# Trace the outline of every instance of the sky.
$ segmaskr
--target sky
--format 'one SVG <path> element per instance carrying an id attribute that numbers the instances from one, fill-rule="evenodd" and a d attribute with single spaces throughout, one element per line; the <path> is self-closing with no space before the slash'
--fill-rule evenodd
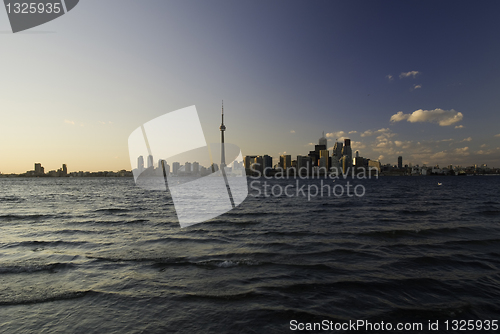
<path id="1" fill-rule="evenodd" d="M 69 171 L 131 170 L 128 152 L 128 137 L 136 129 L 150 120 L 172 111 L 196 105 L 207 143 L 219 143 L 220 108 L 224 99 L 226 142 L 239 145 L 244 155 L 306 155 L 325 131 L 330 148 L 338 139 L 351 138 L 353 150 L 368 158 L 395 165 L 400 154 L 405 164 L 458 165 L 486 164 L 491 167 L 500 167 L 500 119 L 498 93 L 500 89 L 500 3 L 496 1 L 471 2 L 453 1 L 358 1 L 178 0 L 82 0 L 71 12 L 55 20 L 23 32 L 12 34 L 6 12 L 0 9 L 0 45 L 2 57 L 0 64 L 0 173 L 19 173 L 33 169 L 34 162 L 40 162 L 49 171 L 67 163 Z"/>

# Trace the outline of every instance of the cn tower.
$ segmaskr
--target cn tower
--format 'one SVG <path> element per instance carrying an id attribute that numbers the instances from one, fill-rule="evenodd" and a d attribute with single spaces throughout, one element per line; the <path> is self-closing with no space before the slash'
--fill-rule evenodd
<path id="1" fill-rule="evenodd" d="M 226 129 L 225 125 L 224 124 L 224 115 L 223 100 L 222 102 L 222 115 L 221 113 L 222 118 L 222 122 L 220 126 L 221 136 L 221 169 L 222 169 L 226 166 L 225 159 L 224 137 L 224 133 Z"/>
<path id="2" fill-rule="evenodd" d="M 226 129 L 225 125 L 224 124 L 224 115 L 223 100 L 222 103 L 222 122 L 220 126 L 221 136 L 221 164 L 220 169 L 222 173 L 226 186 L 226 187 L 232 207 L 234 208 L 235 206 L 234 200 L 232 194 L 225 170 L 226 164 L 225 160 L 224 133 Z"/>

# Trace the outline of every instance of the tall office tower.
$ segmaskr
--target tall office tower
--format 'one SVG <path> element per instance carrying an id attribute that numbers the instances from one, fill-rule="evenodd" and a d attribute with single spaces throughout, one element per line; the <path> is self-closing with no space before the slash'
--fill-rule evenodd
<path id="1" fill-rule="evenodd" d="M 198 174 L 199 172 L 199 163 L 197 162 L 193 162 L 192 167 L 192 171 L 194 174 Z"/>
<path id="2" fill-rule="evenodd" d="M 285 170 L 291 167 L 291 156 L 289 155 L 281 155 L 280 158 L 280 166 Z"/>
<path id="3" fill-rule="evenodd" d="M 144 160 L 143 156 L 139 156 L 138 158 L 137 167 L 138 171 L 139 169 L 139 173 L 143 173 L 141 172 L 144 171 Z"/>
<path id="4" fill-rule="evenodd" d="M 153 157 L 152 155 L 148 155 L 147 162 L 147 168 L 152 168 L 154 164 L 153 161 Z"/>
<path id="5" fill-rule="evenodd" d="M 245 156 L 244 159 L 244 164 L 245 168 L 249 170 L 254 161 L 254 160 L 256 156 Z"/>
<path id="6" fill-rule="evenodd" d="M 191 173 L 191 164 L 190 162 L 186 162 L 185 165 L 185 172 L 187 173 Z"/>
<path id="7" fill-rule="evenodd" d="M 309 151 L 311 152 L 307 155 L 311 157 L 314 166 L 318 166 L 319 161 L 320 157 L 320 152 L 321 150 L 325 150 L 327 149 L 326 145 L 315 145 L 315 151 Z"/>
<path id="8" fill-rule="evenodd" d="M 336 142 L 333 149 L 332 156 L 336 157 L 338 161 L 342 156 L 343 143 L 339 142 Z"/>
<path id="9" fill-rule="evenodd" d="M 348 173 L 351 166 L 351 162 L 347 155 L 345 155 L 340 159 L 341 165 L 341 166 L 343 173 L 347 174 Z"/>
<path id="10" fill-rule="evenodd" d="M 68 174 L 67 167 L 66 163 L 65 165 L 64 163 L 62 166 L 62 175 L 65 176 Z"/>
<path id="11" fill-rule="evenodd" d="M 308 156 L 299 156 L 301 155 L 297 156 L 297 171 L 299 175 L 308 175 L 310 172 L 312 168 L 312 161 L 310 157 Z"/>
<path id="12" fill-rule="evenodd" d="M 326 148 L 327 144 L 327 137 L 326 139 L 325 134 L 323 130 L 323 134 L 322 136 L 319 140 L 319 145 L 324 145 Z"/>
<path id="13" fill-rule="evenodd" d="M 352 167 L 353 160 L 352 157 L 352 149 L 350 145 L 350 139 L 346 139 L 345 138 L 344 143 L 342 150 L 342 168 L 344 172 L 346 172 L 348 168 Z"/>
<path id="14" fill-rule="evenodd" d="M 320 151 L 319 162 L 319 167 L 322 168 L 322 167 L 327 169 L 328 171 L 329 167 L 329 151 L 325 149 Z"/>
<path id="15" fill-rule="evenodd" d="M 224 137 L 224 133 L 226 129 L 225 125 L 224 124 L 224 116 L 223 101 L 222 104 L 222 110 L 221 114 L 222 120 L 220 127 L 221 135 L 221 169 L 225 167 L 226 166 L 225 159 Z"/>
<path id="16" fill-rule="evenodd" d="M 318 161 L 318 156 L 317 156 L 315 151 L 309 151 L 308 156 L 310 158 L 312 165 L 312 166 L 316 166 Z"/>
<path id="17" fill-rule="evenodd" d="M 268 155 L 264 155 L 263 158 L 263 167 L 265 171 L 265 168 L 268 168 L 267 173 L 269 173 L 269 169 L 272 169 L 272 157 Z"/>
<path id="18" fill-rule="evenodd" d="M 34 168 L 35 166 L 35 173 L 38 174 L 44 174 L 44 169 L 41 164 L 42 163 L 35 163 Z"/>
<path id="19" fill-rule="evenodd" d="M 399 156 L 398 159 L 398 169 L 402 169 L 403 167 L 403 160 L 402 156 Z"/>
<path id="20" fill-rule="evenodd" d="M 319 161 L 318 167 L 320 168 L 320 173 L 322 174 L 327 173 L 328 169 L 328 158 L 324 156 L 320 158 Z"/>
<path id="21" fill-rule="evenodd" d="M 254 158 L 254 165 L 253 169 L 256 170 L 260 171 L 262 174 L 263 170 L 263 158 L 262 156 L 258 156 Z"/>
<path id="22" fill-rule="evenodd" d="M 355 157 L 358 158 L 359 156 L 359 151 L 356 151 L 355 155 L 356 153 Z"/>
<path id="23" fill-rule="evenodd" d="M 175 175 L 177 175 L 180 168 L 180 163 L 178 162 L 174 162 L 172 166 L 172 173 Z"/>
<path id="24" fill-rule="evenodd" d="M 345 139 L 344 141 L 344 145 L 342 149 L 342 156 L 347 156 L 348 158 L 351 162 L 352 164 L 352 149 L 350 145 L 351 142 L 350 139 Z"/>

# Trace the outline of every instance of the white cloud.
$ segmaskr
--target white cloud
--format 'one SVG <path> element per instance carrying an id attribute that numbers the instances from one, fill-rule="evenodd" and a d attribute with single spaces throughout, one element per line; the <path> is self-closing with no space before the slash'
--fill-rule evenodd
<path id="1" fill-rule="evenodd" d="M 465 147 L 461 148 L 457 148 L 451 151 L 444 151 L 438 152 L 430 156 L 430 158 L 435 160 L 438 159 L 446 159 L 450 161 L 459 161 L 464 158 L 462 157 L 468 156 L 470 155 L 469 151 L 469 147 Z"/>
<path id="2" fill-rule="evenodd" d="M 392 142 L 390 141 L 382 141 L 384 142 L 380 142 L 375 146 L 378 148 L 387 148 L 391 146 L 392 146 Z"/>
<path id="3" fill-rule="evenodd" d="M 295 132 L 295 130 L 291 130 L 290 133 L 294 134 Z"/>
<path id="4" fill-rule="evenodd" d="M 495 137 L 500 137 L 500 134 L 496 134 L 498 135 L 495 135 Z"/>
<path id="5" fill-rule="evenodd" d="M 472 141 L 472 137 L 467 137 L 469 138 L 466 138 L 460 142 L 468 142 Z"/>
<path id="6" fill-rule="evenodd" d="M 401 111 L 391 116 L 390 120 L 392 123 L 401 121 L 406 120 L 411 123 L 420 122 L 424 122 L 437 123 L 441 126 L 448 126 L 458 122 L 463 119 L 463 114 L 452 109 L 450 110 L 445 110 L 438 108 L 433 110 L 425 110 L 419 109 L 410 114 L 405 114 Z"/>
<path id="7" fill-rule="evenodd" d="M 458 125 L 454 127 L 456 128 L 454 129 L 461 129 L 465 127 L 462 125 Z"/>
<path id="8" fill-rule="evenodd" d="M 351 134 L 355 134 L 359 131 L 350 131 L 347 133 Z"/>
<path id="9" fill-rule="evenodd" d="M 332 138 L 337 139 L 345 136 L 347 133 L 343 131 L 339 131 L 337 132 L 327 133 L 326 136 L 328 138 Z"/>
<path id="10" fill-rule="evenodd" d="M 420 72 L 418 71 L 410 71 L 408 72 L 403 72 L 399 75 L 400 79 L 410 77 L 416 78 L 415 77 L 420 74 Z"/>
<path id="11" fill-rule="evenodd" d="M 389 74 L 389 75 L 386 76 L 386 78 L 390 81 L 394 80 L 393 79 L 393 76 Z"/>
<path id="12" fill-rule="evenodd" d="M 367 146 L 363 143 L 358 141 L 351 141 L 351 145 L 354 151 L 355 150 L 359 150 L 367 148 L 365 147 Z"/>
<path id="13" fill-rule="evenodd" d="M 398 148 L 407 149 L 411 148 L 413 145 L 414 144 L 410 141 L 399 141 L 398 140 L 394 141 L 394 143 Z"/>
<path id="14" fill-rule="evenodd" d="M 422 88 L 422 85 L 418 84 L 414 84 L 413 89 L 414 90 Z"/>
<path id="15" fill-rule="evenodd" d="M 70 120 L 64 120 L 64 123 L 72 125 L 75 125 L 75 122 Z"/>
<path id="16" fill-rule="evenodd" d="M 483 144 L 479 147 L 484 148 L 488 145 L 484 144 Z"/>
<path id="17" fill-rule="evenodd" d="M 383 128 L 375 131 L 371 130 L 367 130 L 360 135 L 362 137 L 372 136 L 373 135 L 385 133 L 389 133 L 392 131 L 388 128 Z"/>
<path id="18" fill-rule="evenodd" d="M 477 151 L 476 154 L 481 155 L 492 155 L 496 157 L 498 156 L 500 149 L 500 147 L 496 147 L 498 148 L 491 149 L 485 150 L 487 151 L 481 150 Z"/>
<path id="19" fill-rule="evenodd" d="M 469 147 L 465 147 L 461 148 L 458 148 L 453 151 L 453 153 L 458 154 L 465 155 L 469 155 L 468 151 L 469 149 Z"/>

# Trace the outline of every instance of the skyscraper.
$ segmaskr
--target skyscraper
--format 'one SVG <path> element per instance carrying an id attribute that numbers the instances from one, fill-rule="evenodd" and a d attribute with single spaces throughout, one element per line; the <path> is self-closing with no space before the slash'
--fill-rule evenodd
<path id="1" fill-rule="evenodd" d="M 144 169 L 144 160 L 143 156 L 139 156 L 138 158 L 137 167 L 138 171 L 139 169 L 139 173 L 143 173 L 142 172 Z"/>
<path id="2" fill-rule="evenodd" d="M 263 169 L 266 173 L 270 172 L 267 170 L 266 172 L 265 168 L 272 169 L 272 157 L 268 155 L 264 155 L 263 158 Z"/>
<path id="3" fill-rule="evenodd" d="M 41 163 L 35 163 L 35 173 L 38 175 L 43 175 L 44 173 L 44 167 L 42 167 Z"/>
<path id="4" fill-rule="evenodd" d="M 281 155 L 280 158 L 280 166 L 285 170 L 291 167 L 291 155 Z"/>
<path id="5" fill-rule="evenodd" d="M 345 173 L 346 170 L 348 169 L 345 168 L 352 167 L 352 160 L 353 162 L 352 155 L 352 149 L 350 145 L 350 139 L 344 139 L 344 144 L 342 150 L 342 159 L 343 159 L 342 163 L 342 167 Z M 345 160 L 344 158 L 345 156 Z"/>
<path id="6" fill-rule="evenodd" d="M 335 156 L 338 161 L 342 156 L 343 143 L 339 142 L 336 142 L 333 149 L 332 156 Z"/>
<path id="7" fill-rule="evenodd" d="M 319 167 L 322 168 L 326 168 L 324 169 L 329 170 L 329 151 L 325 149 L 320 151 L 319 163 Z"/>
<path id="8" fill-rule="evenodd" d="M 255 160 L 256 156 L 245 156 L 244 159 L 244 166 L 246 170 L 247 168 L 248 172 L 250 172 L 250 168 L 253 163 L 254 163 L 254 158 Z"/>
<path id="9" fill-rule="evenodd" d="M 319 140 L 319 145 L 324 145 L 326 148 L 327 144 L 327 137 L 326 139 L 325 134 L 323 130 L 323 134 L 322 136 Z"/>
<path id="10" fill-rule="evenodd" d="M 147 168 L 152 168 L 154 164 L 153 161 L 153 157 L 152 155 L 148 155 L 147 162 Z"/>
<path id="11" fill-rule="evenodd" d="M 180 163 L 178 162 L 174 162 L 172 166 L 172 173 L 175 175 L 179 174 L 178 173 L 178 171 L 180 167 Z"/>
<path id="12" fill-rule="evenodd" d="M 193 161 L 192 167 L 192 171 L 194 174 L 198 174 L 199 172 L 199 163 L 195 161 L 194 163 Z"/>
<path id="13" fill-rule="evenodd" d="M 398 169 L 402 169 L 403 167 L 403 160 L 402 156 L 399 156 L 398 159 Z"/>

